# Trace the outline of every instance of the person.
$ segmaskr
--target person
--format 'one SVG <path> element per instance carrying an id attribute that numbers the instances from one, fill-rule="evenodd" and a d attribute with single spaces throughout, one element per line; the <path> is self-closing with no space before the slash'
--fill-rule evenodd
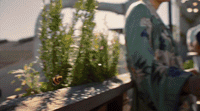
<path id="1" fill-rule="evenodd" d="M 130 73 L 131 73 L 132 79 L 135 83 L 137 88 L 133 92 L 137 94 L 138 105 L 132 107 L 139 107 L 139 110 L 144 111 L 150 111 L 154 110 L 161 111 L 177 111 L 197 110 L 196 100 L 196 96 L 200 96 L 200 84 L 196 85 L 200 79 L 191 72 L 185 72 L 183 68 L 183 64 L 176 45 L 172 37 L 172 34 L 168 28 L 164 24 L 156 12 L 160 4 L 164 2 L 171 1 L 169 0 L 141 0 L 135 2 L 130 5 L 126 13 L 125 30 L 125 37 L 127 53 L 126 57 L 127 61 L 127 66 Z"/>
<path id="2" fill-rule="evenodd" d="M 187 42 L 188 50 L 191 52 L 197 52 L 199 56 L 200 54 L 200 34 L 199 36 L 200 30 L 200 24 L 196 26 L 189 29 L 188 28 L 187 35 Z"/>

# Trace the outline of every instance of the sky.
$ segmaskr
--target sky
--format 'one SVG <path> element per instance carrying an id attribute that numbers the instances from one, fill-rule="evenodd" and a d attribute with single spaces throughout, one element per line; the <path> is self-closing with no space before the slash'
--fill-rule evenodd
<path id="1" fill-rule="evenodd" d="M 34 33 L 35 25 L 37 17 L 41 10 L 42 4 L 42 0 L 0 0 L 0 40 L 2 39 L 6 39 L 12 41 L 16 41 L 22 38 L 24 38 L 31 37 L 35 35 Z M 106 16 L 106 20 L 108 28 L 113 28 L 124 27 L 125 20 L 123 15 L 120 15 L 113 13 L 105 11 L 97 11 L 96 15 L 95 16 L 96 27 L 95 27 L 94 31 L 99 32 L 105 32 L 106 30 L 105 22 L 104 20 Z M 157 11 L 163 21 L 167 26 L 168 22 L 168 3 L 164 3 L 159 7 L 158 11 Z M 63 15 L 64 13 L 63 23 L 66 24 L 70 24 L 71 23 L 72 13 L 73 9 L 72 9 L 67 8 L 62 10 Z M 125 2 L 128 0 L 97 0 L 100 2 L 104 2 L 119 3 Z M 124 43 L 123 35 L 121 35 L 120 38 L 121 43 Z M 109 32 L 108 33 L 110 37 L 111 37 L 113 33 Z M 76 26 L 80 26 L 80 24 Z"/>

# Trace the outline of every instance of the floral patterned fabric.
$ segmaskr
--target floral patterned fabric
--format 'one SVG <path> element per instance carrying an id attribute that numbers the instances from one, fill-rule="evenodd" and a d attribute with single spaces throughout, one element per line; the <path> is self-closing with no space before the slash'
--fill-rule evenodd
<path id="1" fill-rule="evenodd" d="M 132 79 L 136 82 L 138 90 L 138 95 L 140 106 L 139 105 L 141 111 L 145 108 L 149 110 L 168 111 L 196 111 L 196 97 L 192 95 L 186 96 L 180 96 L 181 91 L 183 86 L 190 76 L 192 76 L 192 73 L 183 71 L 183 65 L 182 60 L 178 53 L 176 45 L 172 37 L 172 35 L 168 28 L 164 25 L 162 21 L 157 14 L 155 9 L 148 0 L 141 1 L 135 2 L 131 4 L 127 11 L 126 16 L 125 32 L 127 52 L 127 62 L 128 68 L 132 76 Z"/>

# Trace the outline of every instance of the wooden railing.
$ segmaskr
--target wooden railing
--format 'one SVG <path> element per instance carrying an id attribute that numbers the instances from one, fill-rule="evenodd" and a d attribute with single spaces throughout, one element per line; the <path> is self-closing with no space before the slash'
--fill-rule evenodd
<path id="1" fill-rule="evenodd" d="M 11 100 L 7 100 L 1 103 L 0 106 L 0 111 L 8 111 L 13 110 L 20 111 L 22 110 L 33 111 L 40 110 L 38 111 L 44 110 L 69 111 L 112 111 L 110 110 L 117 111 L 126 111 L 130 110 L 129 99 L 127 95 L 127 91 L 132 88 L 133 84 L 131 80 L 130 75 L 129 73 L 125 73 L 104 81 L 105 82 L 99 83 L 91 83 L 79 86 L 71 87 L 60 89 L 54 91 L 50 91 L 45 93 L 24 97 Z"/>

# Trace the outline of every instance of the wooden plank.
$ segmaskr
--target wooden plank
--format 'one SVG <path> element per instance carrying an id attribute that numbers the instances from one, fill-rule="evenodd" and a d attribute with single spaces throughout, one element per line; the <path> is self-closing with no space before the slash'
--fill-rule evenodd
<path id="1" fill-rule="evenodd" d="M 16 98 L 18 99 L 4 101 L 4 102 L 0 104 L 0 110 L 9 110 L 13 109 L 16 111 L 27 110 L 31 109 L 32 110 L 54 110 L 58 111 L 62 110 L 69 111 L 88 111 L 93 109 L 115 98 L 120 95 L 121 95 L 133 86 L 130 77 L 130 73 L 125 73 L 127 74 L 122 74 L 107 80 L 101 83 L 91 83 L 79 86 L 60 89 L 55 91 L 51 91 L 44 93 L 21 98 Z"/>
<path id="2" fill-rule="evenodd" d="M 129 83 L 124 84 L 119 87 L 114 88 L 108 91 L 92 97 L 79 102 L 77 102 L 71 105 L 66 106 L 56 110 L 57 111 L 63 111 L 61 110 L 70 111 L 87 111 L 92 109 L 108 101 L 113 99 L 114 98 L 118 96 L 132 87 L 132 82 L 127 82 Z M 124 76 L 126 75 L 121 75 L 122 78 L 120 78 L 121 80 L 125 81 L 128 79 Z"/>

